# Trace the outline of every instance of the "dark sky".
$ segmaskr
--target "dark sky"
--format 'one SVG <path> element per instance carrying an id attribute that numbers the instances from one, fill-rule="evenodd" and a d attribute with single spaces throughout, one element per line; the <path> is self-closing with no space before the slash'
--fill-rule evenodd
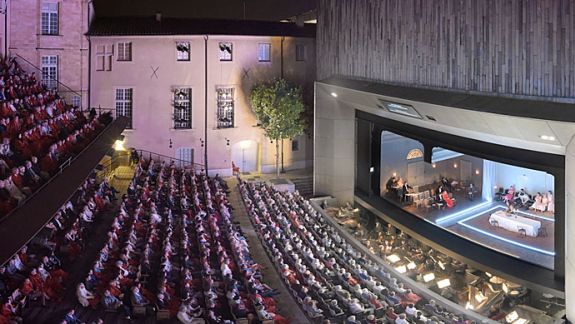
<path id="1" fill-rule="evenodd" d="M 151 16 L 160 10 L 165 17 L 215 18 L 216 19 L 243 19 L 243 4 L 245 1 L 246 13 L 246 19 L 257 20 L 269 20 L 276 21 L 282 19 L 315 9 L 317 0 L 95 0 L 96 15 L 101 17 L 122 16 Z"/>

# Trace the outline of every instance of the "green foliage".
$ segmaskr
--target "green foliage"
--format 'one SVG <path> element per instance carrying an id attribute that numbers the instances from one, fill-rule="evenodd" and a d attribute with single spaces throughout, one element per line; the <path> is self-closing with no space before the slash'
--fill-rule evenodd
<path id="1" fill-rule="evenodd" d="M 277 140 L 293 138 L 303 133 L 305 126 L 305 121 L 301 118 L 305 108 L 302 97 L 302 91 L 300 87 L 283 79 L 277 79 L 271 82 L 265 82 L 255 85 L 252 90 L 249 98 L 254 112 L 259 122 L 267 137 L 273 140 Z"/>

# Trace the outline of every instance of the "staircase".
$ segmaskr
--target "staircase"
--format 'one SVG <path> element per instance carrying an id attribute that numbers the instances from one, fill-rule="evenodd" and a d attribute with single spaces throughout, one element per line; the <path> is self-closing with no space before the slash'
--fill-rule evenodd
<path id="1" fill-rule="evenodd" d="M 309 198 L 313 197 L 313 178 L 310 174 L 310 176 L 307 176 L 289 179 L 295 184 L 295 189 L 298 190 L 301 195 L 305 198 Z"/>

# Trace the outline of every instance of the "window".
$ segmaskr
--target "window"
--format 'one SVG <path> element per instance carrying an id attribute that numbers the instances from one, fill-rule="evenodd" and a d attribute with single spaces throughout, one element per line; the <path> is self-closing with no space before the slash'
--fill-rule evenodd
<path id="1" fill-rule="evenodd" d="M 177 163 L 178 167 L 185 167 L 191 165 L 193 162 L 193 149 L 190 147 L 181 147 L 176 150 L 176 155 Z"/>
<path id="2" fill-rule="evenodd" d="M 187 129 L 191 128 L 191 88 L 176 88 L 174 91 L 174 129 Z"/>
<path id="3" fill-rule="evenodd" d="M 190 61 L 190 43 L 188 42 L 177 42 L 176 45 L 177 57 L 177 61 Z"/>
<path id="4" fill-rule="evenodd" d="M 42 81 L 45 86 L 49 89 L 56 89 L 58 84 L 58 56 L 54 55 L 45 55 L 47 56 L 42 56 L 41 60 L 42 64 Z"/>
<path id="5" fill-rule="evenodd" d="M 118 52 L 117 61 L 132 61 L 132 43 L 130 42 L 121 42 L 119 43 L 118 44 Z"/>
<path id="6" fill-rule="evenodd" d="M 42 35 L 58 35 L 59 31 L 59 16 L 58 3 L 42 3 L 41 12 L 41 29 Z"/>
<path id="7" fill-rule="evenodd" d="M 113 45 L 99 45 L 97 46 L 96 55 L 96 70 L 99 71 L 111 71 L 113 51 Z"/>
<path id="8" fill-rule="evenodd" d="M 305 61 L 305 54 L 306 56 L 305 46 L 304 44 L 296 44 L 296 61 Z"/>
<path id="9" fill-rule="evenodd" d="M 81 97 L 77 95 L 73 95 L 71 99 L 72 99 L 72 106 L 76 107 L 80 107 L 81 105 Z"/>
<path id="10" fill-rule="evenodd" d="M 269 43 L 260 43 L 258 49 L 258 61 L 261 62 L 270 62 L 271 60 L 271 44 Z"/>
<path id="11" fill-rule="evenodd" d="M 233 44 L 230 42 L 220 42 L 219 45 L 219 57 L 220 61 L 232 61 Z"/>
<path id="12" fill-rule="evenodd" d="M 230 128 L 234 127 L 234 88 L 230 87 L 226 87 L 222 88 L 217 88 L 217 128 Z"/>
<path id="13" fill-rule="evenodd" d="M 299 140 L 295 139 L 293 139 L 291 143 L 293 153 L 294 152 L 299 151 Z"/>
<path id="14" fill-rule="evenodd" d="M 122 88 L 120 89 L 116 89 L 115 98 L 116 116 L 125 116 L 129 118 L 128 124 L 126 128 L 131 130 L 132 126 L 132 109 L 133 89 L 129 88 Z"/>

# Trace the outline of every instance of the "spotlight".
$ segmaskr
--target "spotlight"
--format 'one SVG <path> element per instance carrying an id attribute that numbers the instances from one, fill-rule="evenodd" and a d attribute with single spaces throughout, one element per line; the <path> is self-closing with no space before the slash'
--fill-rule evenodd
<path id="1" fill-rule="evenodd" d="M 453 165 L 454 168 L 457 168 L 458 166 L 455 162 Z"/>
<path id="2" fill-rule="evenodd" d="M 436 164 L 434 162 L 432 165 L 432 168 L 436 168 Z"/>
<path id="3" fill-rule="evenodd" d="M 475 172 L 476 175 L 479 175 L 480 173 L 481 172 L 477 169 Z"/>
<path id="4" fill-rule="evenodd" d="M 333 92 L 331 92 L 331 96 L 335 98 L 339 97 L 338 96 L 337 93 Z"/>

